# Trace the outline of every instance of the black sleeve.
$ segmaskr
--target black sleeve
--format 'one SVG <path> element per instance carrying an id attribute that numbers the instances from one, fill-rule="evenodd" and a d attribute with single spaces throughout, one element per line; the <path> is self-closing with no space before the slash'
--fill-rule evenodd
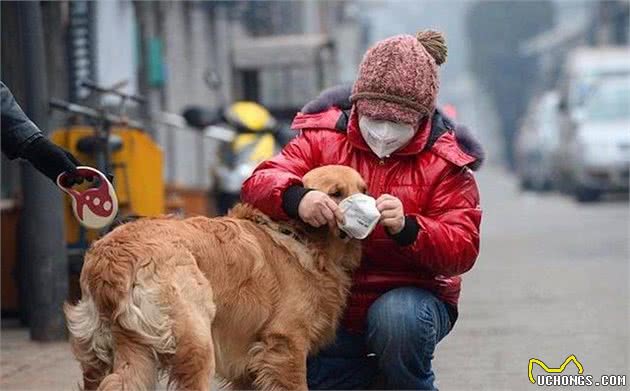
<path id="1" fill-rule="evenodd" d="M 415 218 L 411 216 L 405 216 L 405 225 L 403 229 L 398 233 L 394 235 L 390 234 L 386 229 L 387 234 L 401 247 L 407 246 L 413 243 L 416 239 L 418 235 L 420 228 Z"/>
<path id="2" fill-rule="evenodd" d="M 304 188 L 304 187 L 300 185 L 293 185 L 288 188 L 282 195 L 282 207 L 288 216 L 294 219 L 299 219 L 299 215 L 298 210 L 300 202 L 306 193 L 307 193 L 313 189 Z"/>
<path id="3" fill-rule="evenodd" d="M 24 147 L 33 141 L 43 136 L 41 132 L 38 128 L 24 113 L 5 84 L 0 82 L 1 105 L 0 109 L 1 119 L 1 148 L 3 153 L 11 159 L 20 157 Z"/>

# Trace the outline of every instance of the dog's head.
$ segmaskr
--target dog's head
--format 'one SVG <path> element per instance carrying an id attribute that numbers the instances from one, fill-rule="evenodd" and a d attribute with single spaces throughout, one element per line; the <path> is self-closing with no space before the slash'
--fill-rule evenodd
<path id="1" fill-rule="evenodd" d="M 337 204 L 342 200 L 354 194 L 367 192 L 367 185 L 359 173 L 355 170 L 349 167 L 340 165 L 329 165 L 320 167 L 314 169 L 305 174 L 302 180 L 305 187 L 321 191 L 329 195 Z"/>
<path id="2" fill-rule="evenodd" d="M 349 167 L 340 165 L 328 165 L 320 167 L 314 169 L 305 174 L 302 180 L 305 187 L 317 190 L 325 193 L 333 199 L 338 204 L 344 199 L 354 194 L 367 192 L 367 185 L 359 173 L 355 170 Z M 348 239 L 345 233 L 335 226 L 330 230 L 334 236 L 343 239 Z"/>
<path id="3" fill-rule="evenodd" d="M 359 173 L 350 167 L 338 165 L 327 165 L 312 170 L 303 176 L 302 180 L 305 187 L 318 190 L 327 194 L 338 204 L 344 199 L 354 194 L 367 192 L 367 185 Z M 359 240 L 352 240 L 335 225 L 327 234 L 327 249 L 328 255 L 320 257 L 320 261 L 324 263 L 332 261 L 341 266 L 349 270 L 353 270 L 359 265 L 361 252 L 361 246 Z M 329 240 L 333 238 L 341 239 L 339 240 Z"/>

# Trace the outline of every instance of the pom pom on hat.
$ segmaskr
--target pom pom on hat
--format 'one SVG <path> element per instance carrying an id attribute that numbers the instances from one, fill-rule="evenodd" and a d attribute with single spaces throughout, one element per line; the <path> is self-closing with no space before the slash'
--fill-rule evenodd
<path id="1" fill-rule="evenodd" d="M 447 56 L 447 48 L 444 36 L 442 33 L 432 30 L 426 30 L 417 33 L 416 38 L 424 47 L 430 55 L 434 58 L 437 65 L 443 64 L 446 60 Z"/>

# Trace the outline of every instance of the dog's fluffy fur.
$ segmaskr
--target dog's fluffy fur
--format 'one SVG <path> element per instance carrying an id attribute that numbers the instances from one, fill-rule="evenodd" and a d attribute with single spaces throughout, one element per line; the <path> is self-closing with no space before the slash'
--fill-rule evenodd
<path id="1" fill-rule="evenodd" d="M 283 389 L 306 389 L 306 356 L 333 339 L 351 282 L 351 273 L 360 263 L 360 244 L 356 241 L 341 238 L 338 230 L 314 229 L 302 225 L 275 222 L 248 205 L 238 205 L 225 217 L 214 218 L 196 217 L 180 220 L 169 218 L 142 219 L 120 226 L 94 244 L 87 253 L 80 279 L 82 298 L 75 306 L 66 304 L 65 309 L 73 351 L 83 370 L 84 389 L 115 390 L 140 390 L 153 388 L 160 374 L 168 375 L 170 387 L 191 390 L 207 390 L 215 373 L 236 388 Z M 303 179 L 305 185 L 343 198 L 366 189 L 358 172 L 343 166 L 325 166 L 309 172 Z"/>

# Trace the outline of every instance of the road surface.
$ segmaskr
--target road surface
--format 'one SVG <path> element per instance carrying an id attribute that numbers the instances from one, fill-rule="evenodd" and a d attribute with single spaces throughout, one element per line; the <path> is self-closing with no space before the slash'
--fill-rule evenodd
<path id="1" fill-rule="evenodd" d="M 436 368 L 439 387 L 445 390 L 502 390 L 545 389 L 529 383 L 527 370 L 529 358 L 537 358 L 551 367 L 559 367 L 569 355 L 574 354 L 583 365 L 585 375 L 626 374 L 630 382 L 629 341 L 629 251 L 629 211 L 627 198 L 594 204 L 579 204 L 558 194 L 538 195 L 519 192 L 514 180 L 499 170 L 487 169 L 478 176 L 484 210 L 481 252 L 475 267 L 464 277 L 459 319 L 454 330 L 439 346 L 436 355 Z M 576 373 L 576 369 L 568 366 L 567 373 Z M 539 367 L 535 367 L 535 373 L 542 373 Z"/>

